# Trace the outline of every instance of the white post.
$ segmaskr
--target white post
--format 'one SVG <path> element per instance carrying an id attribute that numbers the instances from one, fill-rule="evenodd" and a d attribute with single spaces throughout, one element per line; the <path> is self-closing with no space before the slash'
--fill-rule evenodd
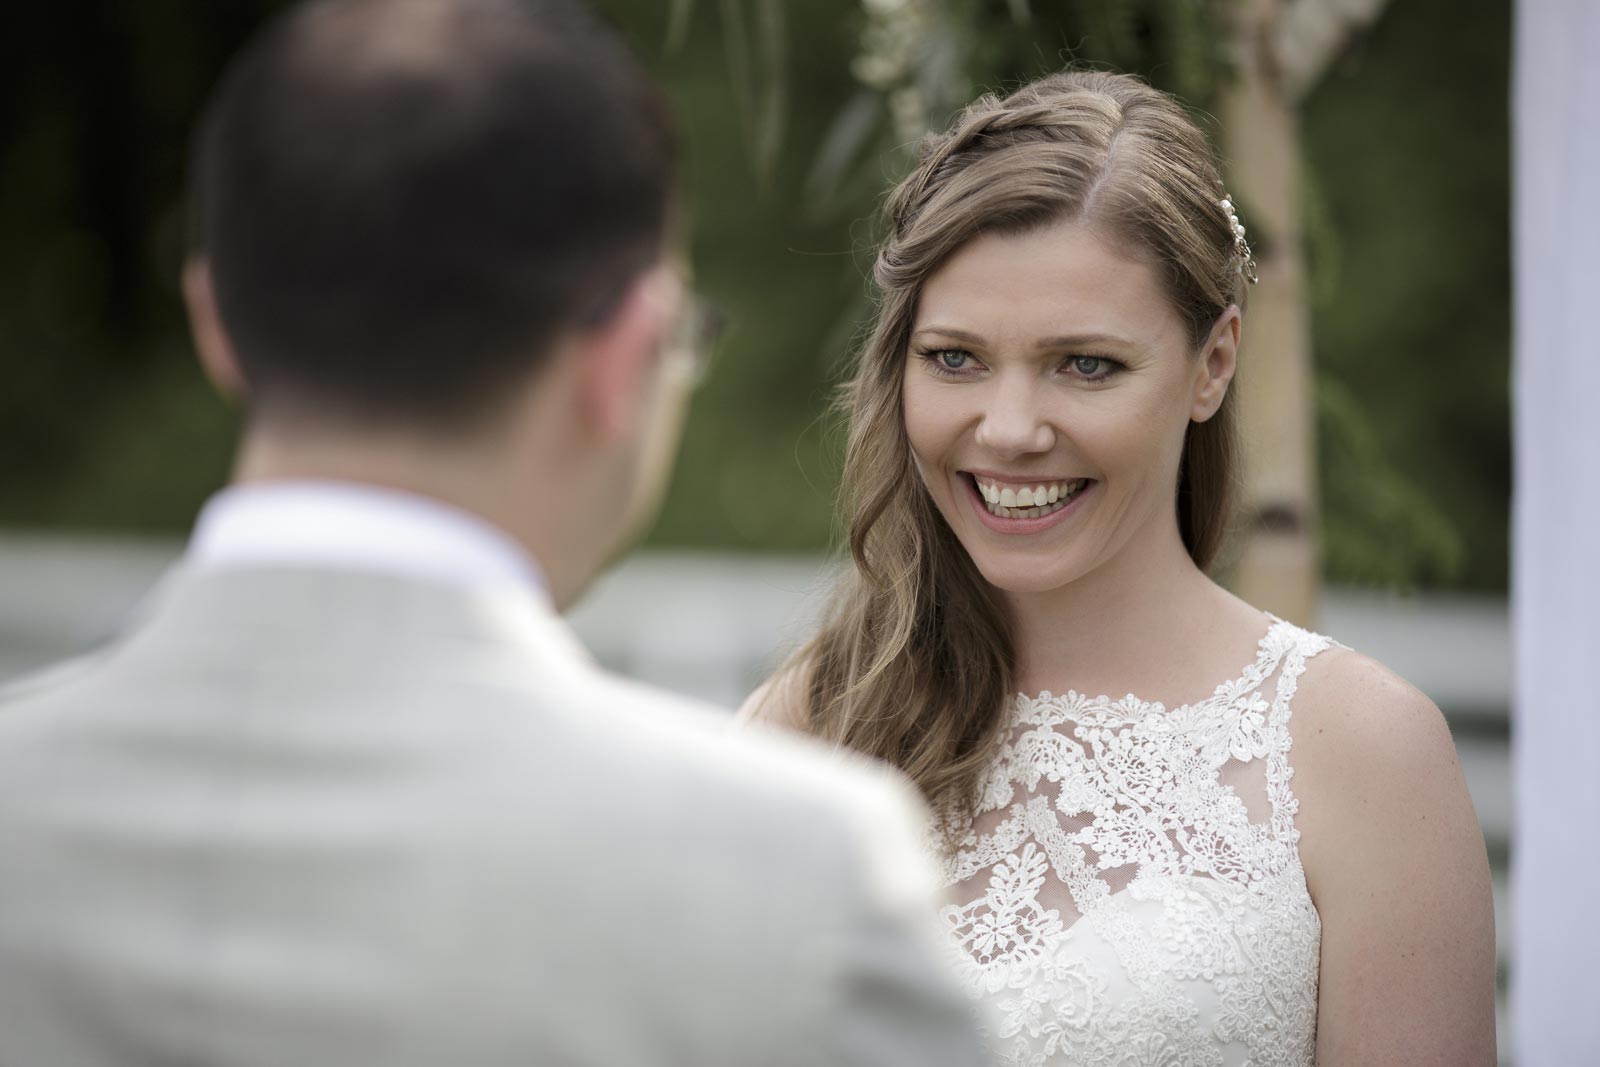
<path id="1" fill-rule="evenodd" d="M 1593 0 L 1517 0 L 1513 102 L 1515 331 L 1514 362 L 1515 474 L 1513 576 L 1515 671 L 1513 722 L 1514 830 L 1512 845 L 1511 1029 L 1517 1067 L 1548 1067 L 1600 1063 L 1600 715 L 1600 5 Z"/>

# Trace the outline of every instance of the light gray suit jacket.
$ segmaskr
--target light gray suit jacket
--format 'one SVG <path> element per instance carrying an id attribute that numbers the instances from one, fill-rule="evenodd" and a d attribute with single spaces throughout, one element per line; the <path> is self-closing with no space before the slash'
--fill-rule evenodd
<path id="1" fill-rule="evenodd" d="M 478 1065 L 974 1065 L 983 1058 L 963 1001 L 941 968 L 933 927 L 933 885 L 909 788 L 886 774 L 791 741 L 734 733 L 724 715 L 603 675 L 549 610 L 521 591 L 476 592 L 400 578 L 306 567 L 175 574 L 131 633 L 104 652 L 0 692 L 0 1065 L 7 1067 Z"/>

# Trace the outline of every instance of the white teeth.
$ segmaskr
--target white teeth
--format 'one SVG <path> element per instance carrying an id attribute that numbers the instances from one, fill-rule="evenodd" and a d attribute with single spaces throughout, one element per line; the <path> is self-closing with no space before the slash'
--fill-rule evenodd
<path id="1" fill-rule="evenodd" d="M 999 517 L 1011 519 L 1034 518 L 1051 514 L 1066 506 L 1089 485 L 1089 479 L 1078 479 L 1016 488 L 996 482 L 975 478 L 975 483 L 981 496 L 986 502 L 991 513 Z"/>
<path id="2" fill-rule="evenodd" d="M 992 503 L 1001 503 L 1000 497 L 1008 491 L 1014 500 L 1022 502 L 1020 506 L 1042 506 L 1066 496 L 1070 496 L 1087 483 L 1086 479 L 1053 482 L 1019 487 L 975 476 L 974 481 L 982 497 Z"/>

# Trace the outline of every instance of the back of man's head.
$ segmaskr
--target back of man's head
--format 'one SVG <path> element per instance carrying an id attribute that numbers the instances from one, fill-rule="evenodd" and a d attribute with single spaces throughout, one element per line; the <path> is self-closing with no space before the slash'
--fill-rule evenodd
<path id="1" fill-rule="evenodd" d="M 482 418 L 505 391 L 529 376 L 561 332 L 602 318 L 618 295 L 660 256 L 671 180 L 671 138 L 664 104 L 620 40 L 575 0 L 322 0 L 293 10 L 256 40 L 228 71 L 201 125 L 193 171 L 195 246 L 208 264 L 217 307 L 253 411 L 449 429 Z"/>

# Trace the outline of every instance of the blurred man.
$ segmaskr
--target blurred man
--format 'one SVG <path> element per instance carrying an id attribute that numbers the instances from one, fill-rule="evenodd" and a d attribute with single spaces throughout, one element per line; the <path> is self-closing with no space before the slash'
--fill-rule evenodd
<path id="1" fill-rule="evenodd" d="M 976 1064 L 977 1042 L 935 959 L 932 884 L 913 833 L 918 809 L 902 784 L 772 740 L 730 736 L 717 714 L 603 675 L 555 616 L 649 513 L 667 470 L 693 356 L 681 342 L 689 306 L 666 249 L 671 140 L 660 101 L 616 38 L 567 0 L 330 0 L 300 8 L 265 32 L 228 72 L 200 129 L 194 173 L 196 248 L 184 278 L 194 337 L 207 372 L 249 409 L 234 485 L 206 506 L 185 559 L 126 638 L 94 657 L 13 687 L 0 698 L 0 1063 L 30 1067 L 121 1065 Z"/>

